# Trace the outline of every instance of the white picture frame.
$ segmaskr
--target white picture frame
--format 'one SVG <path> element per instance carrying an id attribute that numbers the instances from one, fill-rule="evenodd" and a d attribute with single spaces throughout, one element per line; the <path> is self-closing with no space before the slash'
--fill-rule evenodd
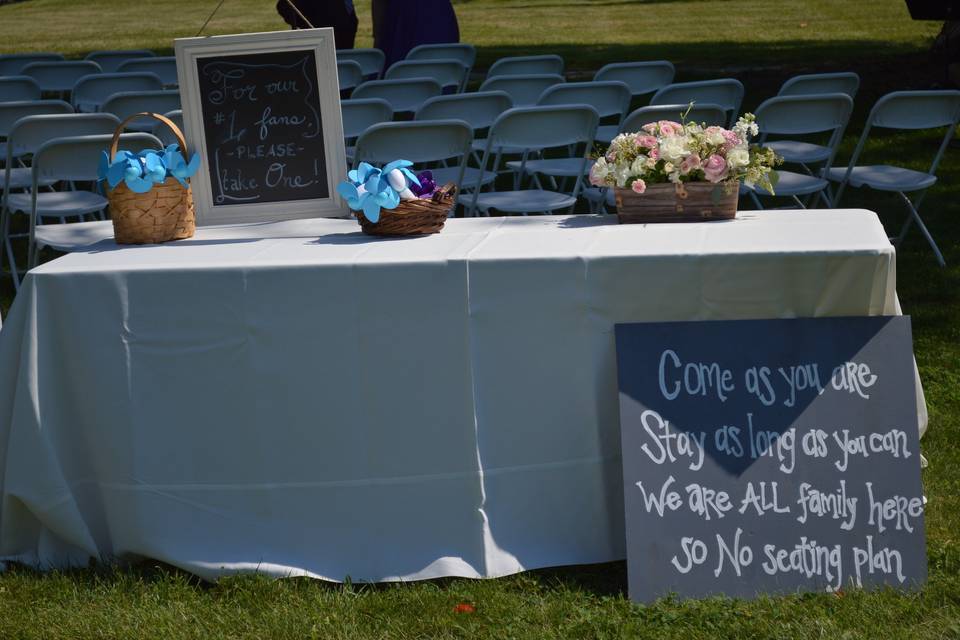
<path id="1" fill-rule="evenodd" d="M 347 170 L 341 113 L 334 33 L 332 28 L 312 29 L 175 39 L 175 51 L 186 138 L 193 151 L 199 153 L 202 165 L 191 181 L 198 225 L 273 221 L 317 217 L 347 217 L 350 211 L 336 192 L 336 184 L 344 178 Z M 218 185 L 212 183 L 210 163 L 219 160 L 209 154 L 197 61 L 212 57 L 239 56 L 307 50 L 315 56 L 316 76 L 315 90 L 318 94 L 324 154 L 324 166 L 327 189 L 327 197 L 258 201 L 252 198 L 235 198 L 233 202 L 223 200 L 223 180 L 216 164 Z M 218 202 L 214 201 L 216 188 Z"/>

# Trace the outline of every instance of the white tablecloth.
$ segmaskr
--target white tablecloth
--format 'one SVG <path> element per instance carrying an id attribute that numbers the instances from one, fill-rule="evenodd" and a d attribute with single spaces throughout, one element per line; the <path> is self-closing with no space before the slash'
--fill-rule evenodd
<path id="1" fill-rule="evenodd" d="M 442 234 L 401 240 L 362 237 L 353 221 L 315 220 L 199 230 L 195 239 L 168 245 L 118 248 L 109 240 L 41 266 L 28 275 L 0 337 L 0 557 L 47 567 L 84 563 L 91 557 L 159 559 L 210 579 L 237 570 L 355 580 L 407 580 L 449 575 L 496 576 L 538 567 L 607 561 L 624 557 L 613 323 L 617 322 L 897 314 L 894 252 L 875 214 L 861 209 L 780 213 L 747 213 L 728 223 L 617 226 L 608 218 L 582 216 L 451 220 Z"/>

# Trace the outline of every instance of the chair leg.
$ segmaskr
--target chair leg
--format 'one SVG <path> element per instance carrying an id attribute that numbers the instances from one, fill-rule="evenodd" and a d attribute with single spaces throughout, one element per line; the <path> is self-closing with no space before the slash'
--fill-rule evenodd
<path id="1" fill-rule="evenodd" d="M 922 200 L 924 192 L 918 198 L 916 204 L 911 201 L 903 192 L 897 192 L 903 200 L 910 212 L 910 217 L 904 226 L 896 243 L 898 247 L 909 227 L 911 222 L 915 222 L 933 250 L 938 263 L 942 267 L 946 266 L 945 260 L 940 250 L 926 226 L 919 215 L 917 208 Z"/>
<path id="2" fill-rule="evenodd" d="M 750 191 L 749 196 L 755 207 L 759 210 L 763 210 L 764 208 L 755 191 Z"/>
<path id="3" fill-rule="evenodd" d="M 6 252 L 15 293 L 19 292 L 20 281 L 14 253 L 9 231 L 11 212 L 4 210 L 0 216 L 0 234 L 2 234 L 2 243 L 0 243 L 0 266 L 2 266 L 3 259 L 2 252 Z"/>

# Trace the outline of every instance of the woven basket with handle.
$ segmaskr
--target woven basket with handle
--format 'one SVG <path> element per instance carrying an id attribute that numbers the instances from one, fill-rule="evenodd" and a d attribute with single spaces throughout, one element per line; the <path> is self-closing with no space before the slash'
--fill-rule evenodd
<path id="1" fill-rule="evenodd" d="M 615 188 L 615 200 L 620 223 L 700 222 L 735 218 L 738 204 L 738 184 L 716 184 L 707 182 L 674 183 L 647 185 L 645 193 L 639 194 L 627 188 Z"/>
<path id="2" fill-rule="evenodd" d="M 108 192 L 108 196 L 116 243 L 121 244 L 144 244 L 164 242 L 192 237 L 195 230 L 195 214 L 191 188 L 182 186 L 174 177 L 168 177 L 164 183 L 156 185 L 146 193 L 134 193 L 122 182 Z M 125 127 L 133 119 L 144 116 L 154 118 L 168 127 L 174 134 L 182 152 L 186 155 L 186 144 L 183 134 L 173 121 L 156 113 L 142 112 L 129 117 L 118 126 L 114 134 L 110 150 L 110 161 L 113 161 L 118 151 L 119 138 Z"/>
<path id="3" fill-rule="evenodd" d="M 363 232 L 370 235 L 395 236 L 416 235 L 437 233 L 442 229 L 451 210 L 455 204 L 457 189 L 455 184 L 449 183 L 435 191 L 431 199 L 403 200 L 395 209 L 381 209 L 379 221 L 372 224 L 361 211 L 356 214 Z"/>

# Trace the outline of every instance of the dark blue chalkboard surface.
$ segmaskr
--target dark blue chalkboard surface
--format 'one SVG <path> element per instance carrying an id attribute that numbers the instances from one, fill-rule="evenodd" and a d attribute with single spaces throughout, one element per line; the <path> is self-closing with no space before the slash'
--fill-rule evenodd
<path id="1" fill-rule="evenodd" d="M 910 324 L 908 317 L 859 317 L 855 318 L 620 324 L 616 330 L 629 584 L 631 599 L 646 602 L 671 593 L 683 598 L 716 595 L 751 597 L 764 593 L 823 591 L 885 585 L 910 589 L 926 581 L 926 561 L 916 395 Z"/>
<path id="2" fill-rule="evenodd" d="M 280 202 L 326 198 L 330 195 L 326 166 L 320 99 L 317 87 L 317 65 L 314 50 L 305 49 L 237 55 L 221 55 L 197 58 L 196 62 L 212 199 L 215 207 L 255 203 Z"/>

